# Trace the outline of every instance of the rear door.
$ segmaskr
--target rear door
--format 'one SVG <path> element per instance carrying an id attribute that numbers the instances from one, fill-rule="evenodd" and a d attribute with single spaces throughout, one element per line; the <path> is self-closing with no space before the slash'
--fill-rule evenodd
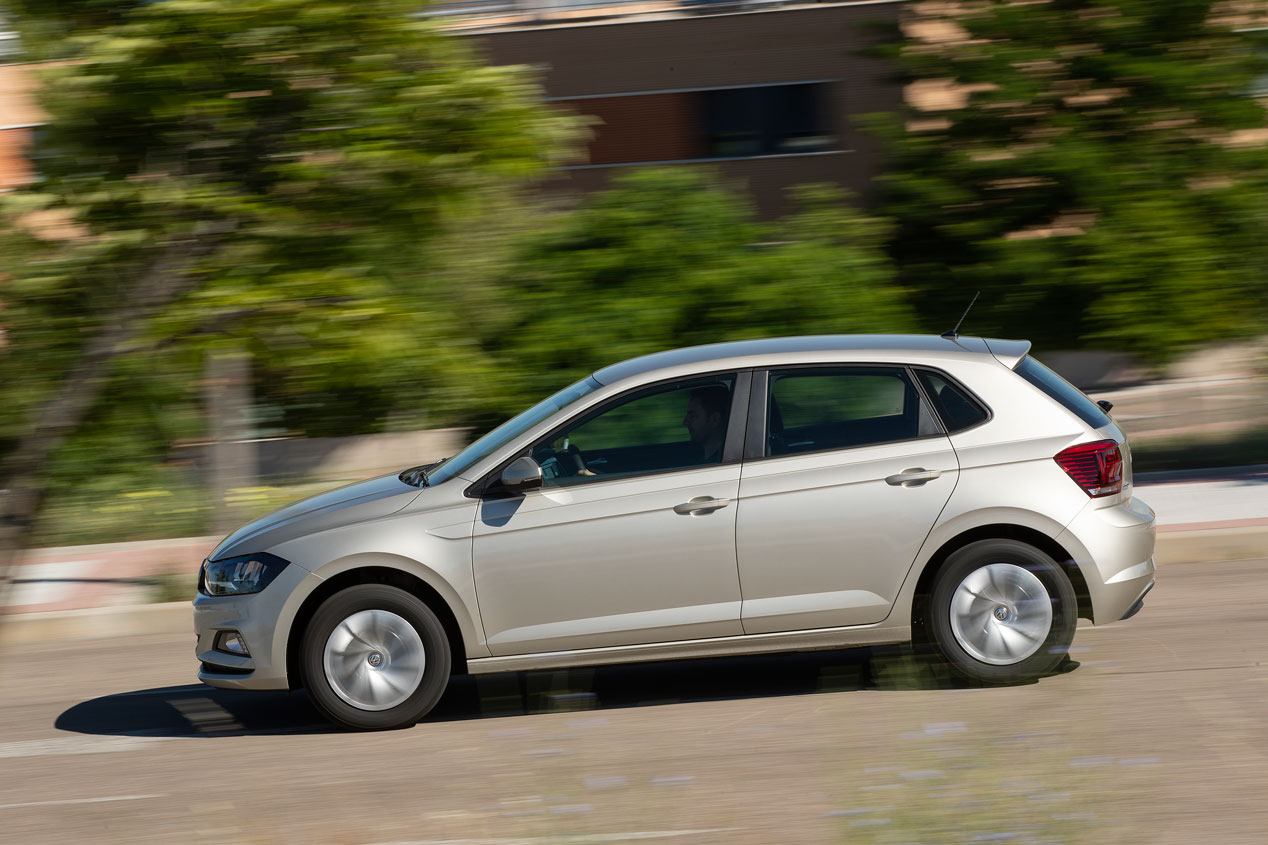
<path id="1" fill-rule="evenodd" d="M 741 614 L 744 631 L 748 634 L 868 624 L 882 621 L 890 612 L 907 571 L 953 490 L 959 469 L 952 446 L 909 369 L 899 366 L 826 366 L 780 369 L 754 375 L 737 523 L 737 556 L 743 600 Z"/>

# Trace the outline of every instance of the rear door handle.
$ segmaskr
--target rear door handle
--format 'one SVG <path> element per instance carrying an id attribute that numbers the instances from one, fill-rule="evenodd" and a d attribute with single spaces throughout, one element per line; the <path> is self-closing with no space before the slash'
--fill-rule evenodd
<path id="1" fill-rule="evenodd" d="M 941 471 L 927 470 L 918 467 L 905 470 L 900 473 L 886 477 L 885 482 L 892 486 L 914 487 L 923 486 L 926 482 L 940 477 Z"/>
<path id="2" fill-rule="evenodd" d="M 725 507 L 730 503 L 730 499 L 707 497 L 694 498 L 688 502 L 676 505 L 673 509 L 675 513 L 685 515 L 695 515 L 710 512 Z"/>

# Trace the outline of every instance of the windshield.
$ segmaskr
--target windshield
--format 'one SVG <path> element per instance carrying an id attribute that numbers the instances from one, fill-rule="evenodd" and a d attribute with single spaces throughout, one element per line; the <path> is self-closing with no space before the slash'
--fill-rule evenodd
<path id="1" fill-rule="evenodd" d="M 465 471 L 471 466 L 508 443 L 552 414 L 577 400 L 601 386 L 594 378 L 588 377 L 560 391 L 492 430 L 427 474 L 428 482 L 432 485 L 438 484 Z"/>

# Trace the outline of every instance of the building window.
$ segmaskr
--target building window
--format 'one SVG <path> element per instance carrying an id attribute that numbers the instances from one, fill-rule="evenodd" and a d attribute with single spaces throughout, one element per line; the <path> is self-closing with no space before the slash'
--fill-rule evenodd
<path id="1" fill-rule="evenodd" d="M 589 165 L 595 166 L 795 154 L 837 149 L 832 127 L 833 104 L 830 83 L 799 83 L 753 87 L 659 92 L 558 101 L 578 114 L 597 118 L 589 148 Z"/>
<path id="2" fill-rule="evenodd" d="M 705 154 L 709 157 L 729 157 L 786 154 L 820 151 L 833 148 L 835 140 L 831 129 L 826 84 L 807 83 L 800 84 L 713 90 L 699 92 L 703 117 Z"/>

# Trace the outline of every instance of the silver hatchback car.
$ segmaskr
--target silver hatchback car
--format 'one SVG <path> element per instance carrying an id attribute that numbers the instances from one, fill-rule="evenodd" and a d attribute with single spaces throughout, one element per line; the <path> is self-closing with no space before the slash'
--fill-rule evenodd
<path id="1" fill-rule="evenodd" d="M 453 672 L 483 673 L 708 656 L 837 648 L 917 640 L 935 650 L 959 673 L 983 683 L 1007 683 L 1049 674 L 1064 659 L 1080 616 L 1102 625 L 1134 615 L 1154 582 L 1154 513 L 1132 495 L 1131 455 L 1124 435 L 1100 406 L 1028 355 L 1028 342 L 960 337 L 878 335 L 801 337 L 718 344 L 653 354 L 601 369 L 503 424 L 448 460 L 338 489 L 279 510 L 226 537 L 203 565 L 194 607 L 200 680 L 217 688 L 305 689 L 324 716 L 353 729 L 409 726 L 435 706 Z"/>

